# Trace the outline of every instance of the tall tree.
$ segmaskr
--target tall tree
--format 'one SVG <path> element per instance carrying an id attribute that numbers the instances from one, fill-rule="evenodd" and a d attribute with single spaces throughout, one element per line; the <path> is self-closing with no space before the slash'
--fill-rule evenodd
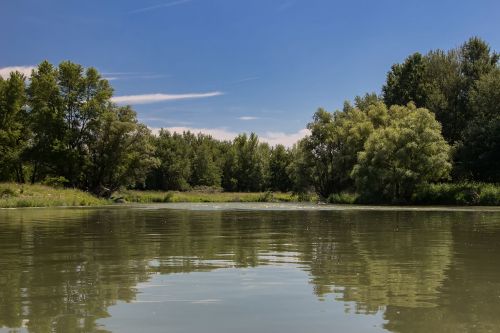
<path id="1" fill-rule="evenodd" d="M 64 122 L 64 116 L 62 112 L 62 101 L 59 90 L 57 79 L 57 69 L 47 61 L 44 61 L 32 72 L 31 79 L 28 89 L 28 100 L 30 108 L 29 114 L 31 127 L 33 134 L 33 141 L 27 152 L 28 158 L 32 165 L 31 180 L 32 183 L 42 179 L 46 174 L 58 175 L 57 165 L 64 163 L 63 144 L 65 139 Z"/>
<path id="2" fill-rule="evenodd" d="M 426 82 L 424 81 L 425 69 L 425 64 L 424 57 L 419 53 L 414 53 L 407 58 L 403 64 L 394 64 L 387 76 L 386 84 L 384 85 L 382 89 L 384 97 L 384 102 L 388 105 L 404 105 L 411 101 L 420 106 L 426 105 L 427 91 Z"/>
<path id="3" fill-rule="evenodd" d="M 155 157 L 159 160 L 159 164 L 150 174 L 148 182 L 149 186 L 156 184 L 155 189 L 168 190 L 186 190 L 190 188 L 189 181 L 192 172 L 192 168 L 190 156 L 192 156 L 192 147 L 188 145 L 185 139 L 185 135 L 170 132 L 162 129 L 154 141 L 155 147 Z"/>
<path id="4" fill-rule="evenodd" d="M 477 81 L 484 75 L 498 67 L 499 55 L 491 50 L 488 44 L 478 37 L 473 37 L 459 47 L 446 52 L 439 50 L 431 51 L 424 56 L 418 53 L 409 56 L 403 64 L 394 64 L 387 75 L 386 82 L 382 89 L 385 103 L 389 106 L 394 105 L 405 105 L 410 102 L 414 102 L 419 107 L 424 107 L 435 113 L 437 118 L 443 124 L 443 134 L 449 143 L 456 143 L 461 141 L 469 122 L 474 121 L 475 115 L 471 108 L 469 96 Z"/>
<path id="5" fill-rule="evenodd" d="M 19 182 L 24 182 L 24 172 L 22 162 L 22 156 L 23 152 L 26 147 L 29 137 L 26 115 L 25 77 L 20 73 L 16 72 L 10 75 L 10 77 L 5 80 L 0 76 L 0 180 L 10 180 L 14 179 Z"/>
<path id="6" fill-rule="evenodd" d="M 365 109 L 363 110 L 346 103 L 343 110 L 332 113 L 319 109 L 315 114 L 312 122 L 307 125 L 311 133 L 303 142 L 312 168 L 312 181 L 318 193 L 323 197 L 328 197 L 330 194 L 352 189 L 354 184 L 351 176 L 351 172 L 357 160 L 357 155 L 363 148 L 364 143 L 373 130 L 385 123 L 387 116 L 387 110 L 384 104 L 373 98 L 374 104 L 365 103 L 362 98 L 358 98 L 357 103 Z"/>
<path id="7" fill-rule="evenodd" d="M 153 147 L 149 129 L 145 125 L 138 123 L 135 112 L 129 107 L 117 107 L 112 105 L 100 116 L 100 122 L 94 125 L 90 137 L 90 143 L 88 147 L 90 160 L 84 171 L 85 184 L 88 190 L 100 196 L 108 196 L 123 186 L 131 186 L 144 181 L 148 170 L 158 163 L 153 156 Z"/>
<path id="8" fill-rule="evenodd" d="M 277 145 L 271 149 L 269 164 L 269 187 L 271 190 L 284 192 L 292 190 L 293 184 L 292 180 L 289 173 L 289 167 L 292 161 L 291 159 L 292 157 L 290 152 L 282 145 Z"/>
<path id="9" fill-rule="evenodd" d="M 102 79 L 97 71 L 93 68 L 85 69 L 80 65 L 69 62 L 62 62 L 57 69 L 46 61 L 41 63 L 32 75 L 31 82 L 28 90 L 31 109 L 30 115 L 33 123 L 35 136 L 32 150 L 32 158 L 35 164 L 33 175 L 33 181 L 44 176 L 38 165 L 45 169 L 44 174 L 53 174 L 65 177 L 71 185 L 77 186 L 81 185 L 83 169 L 88 162 L 87 149 L 92 130 L 99 125 L 101 116 L 105 113 L 112 95 L 112 90 L 107 80 Z"/>
<path id="10" fill-rule="evenodd" d="M 269 147 L 260 145 L 258 137 L 255 133 L 251 133 L 249 136 L 242 134 L 235 138 L 233 143 L 234 147 L 236 166 L 236 173 L 235 177 L 237 181 L 237 189 L 241 191 L 259 191 L 265 188 L 265 171 L 266 163 L 265 159 L 268 155 Z"/>
<path id="11" fill-rule="evenodd" d="M 219 164 L 217 155 L 219 154 L 214 140 L 210 137 L 202 134 L 198 134 L 195 140 L 192 159 L 192 173 L 190 179 L 191 186 L 204 186 L 221 187 L 221 169 Z"/>
<path id="12" fill-rule="evenodd" d="M 426 101 L 424 107 L 435 113 L 437 119 L 442 125 L 443 136 L 451 143 L 458 142 L 461 138 L 464 127 L 465 115 L 466 110 L 463 97 L 464 95 L 464 78 L 461 73 L 460 50 L 451 50 L 447 52 L 437 50 L 428 52 L 425 58 L 425 62 L 426 70 L 424 79 L 428 86 Z"/>
<path id="13" fill-rule="evenodd" d="M 495 69 L 484 75 L 477 81 L 470 95 L 470 103 L 471 109 L 475 116 L 474 120 L 469 123 L 464 135 L 464 141 L 458 146 L 456 160 L 456 173 L 459 178 L 466 178 L 490 182 L 500 182 L 500 69 Z"/>

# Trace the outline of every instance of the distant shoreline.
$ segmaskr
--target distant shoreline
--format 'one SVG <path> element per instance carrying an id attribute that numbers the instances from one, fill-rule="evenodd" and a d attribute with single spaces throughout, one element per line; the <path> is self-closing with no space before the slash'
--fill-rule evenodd
<path id="1" fill-rule="evenodd" d="M 89 193 L 76 189 L 55 188 L 43 185 L 18 184 L 14 183 L 2 183 L 0 187 L 0 208 L 57 207 L 116 206 L 122 204 L 187 203 L 256 203 L 260 202 L 275 203 L 301 203 L 332 204 L 373 205 L 391 207 L 401 206 L 410 207 L 435 206 L 466 207 L 481 206 L 500 207 L 496 200 L 491 201 L 483 200 L 480 187 L 491 189 L 499 187 L 491 184 L 476 184 L 464 185 L 460 188 L 450 186 L 446 184 L 437 184 L 431 196 L 428 189 L 419 193 L 421 197 L 419 202 L 401 203 L 379 203 L 359 202 L 355 194 L 341 194 L 331 197 L 324 201 L 320 200 L 316 194 L 301 194 L 274 192 L 232 192 L 188 191 L 184 192 L 172 191 L 153 191 L 125 190 L 117 192 L 110 199 L 98 198 Z M 466 201 L 465 195 L 472 197 L 475 201 Z"/>

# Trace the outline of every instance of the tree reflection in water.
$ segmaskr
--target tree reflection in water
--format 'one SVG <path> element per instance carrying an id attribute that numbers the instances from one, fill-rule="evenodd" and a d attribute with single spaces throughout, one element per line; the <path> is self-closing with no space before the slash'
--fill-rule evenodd
<path id="1" fill-rule="evenodd" d="M 372 211 L 198 211 L 159 209 L 108 208 L 104 209 L 53 209 L 0 211 L 0 327 L 20 328 L 24 326 L 34 332 L 106 332 L 96 321 L 109 316 L 108 309 L 119 301 L 131 302 L 137 295 L 136 284 L 148 281 L 153 274 L 186 273 L 232 267 L 252 267 L 282 263 L 293 265 L 307 272 L 315 294 L 319 300 L 345 302 L 347 311 L 362 314 L 372 314 L 383 310 L 386 329 L 397 332 L 462 331 L 486 332 L 500 327 L 500 265 L 500 212 Z"/>

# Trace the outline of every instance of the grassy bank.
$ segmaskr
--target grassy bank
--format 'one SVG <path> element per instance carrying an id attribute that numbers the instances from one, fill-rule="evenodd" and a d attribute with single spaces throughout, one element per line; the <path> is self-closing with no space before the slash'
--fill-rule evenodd
<path id="1" fill-rule="evenodd" d="M 133 190 L 123 190 L 114 194 L 111 200 L 101 199 L 81 190 L 56 188 L 43 185 L 38 185 L 7 183 L 0 183 L 0 208 L 41 207 L 74 206 L 94 206 L 107 205 L 115 203 L 155 203 L 178 202 L 280 202 L 314 201 L 318 198 L 313 195 L 298 195 L 290 193 L 277 193 L 265 192 L 255 193 L 223 192 L 206 192 L 202 191 L 180 192 L 141 191 Z"/>
<path id="2" fill-rule="evenodd" d="M 500 185 L 487 183 L 472 183 L 465 182 L 461 183 L 448 183 L 430 184 L 420 187 L 413 195 L 410 202 L 405 203 L 411 205 L 445 205 L 468 206 L 500 206 Z M 333 194 L 328 197 L 327 202 L 334 204 L 372 204 L 378 200 L 364 201 L 360 196 L 354 193 L 341 193 L 339 194 Z M 392 204 L 388 203 L 380 202 L 380 204 Z"/>
<path id="3" fill-rule="evenodd" d="M 152 191 L 147 191 L 128 190 L 115 193 L 115 197 L 127 202 L 140 203 L 154 203 L 177 202 L 263 202 L 286 202 L 309 201 L 315 200 L 315 196 L 301 196 L 290 193 L 277 193 L 267 192 L 255 193 L 233 192 L 199 192 L 195 191 L 187 192 L 180 192 L 172 191 L 168 192 Z"/>
<path id="4" fill-rule="evenodd" d="M 74 189 L 65 189 L 57 188 L 41 185 L 35 185 L 8 183 L 0 183 L 0 208 L 33 207 L 77 206 L 94 206 L 110 204 L 110 200 L 100 199 L 88 193 Z"/>
<path id="5" fill-rule="evenodd" d="M 111 200 L 101 199 L 81 190 L 56 188 L 42 185 L 17 184 L 13 183 L 0 183 L 0 208 L 33 207 L 78 206 L 91 206 L 108 205 L 114 203 L 156 203 L 179 202 L 264 202 L 318 202 L 318 197 L 312 194 L 300 195 L 290 193 L 268 192 L 253 193 L 235 192 L 216 192 L 204 191 L 174 192 L 123 190 L 115 193 Z M 443 183 L 441 184 L 432 184 L 419 188 L 408 204 L 413 205 L 453 205 L 462 206 L 481 205 L 500 206 L 500 185 L 479 183 L 459 183 L 453 184 Z M 343 193 L 339 194 L 332 194 L 326 201 L 333 204 L 367 204 L 360 200 L 359 196 L 354 193 Z"/>
<path id="6" fill-rule="evenodd" d="M 481 183 L 467 183 L 452 183 L 430 184 L 419 189 L 413 196 L 413 203 L 418 204 L 447 205 L 472 205 L 495 206 L 500 205 L 500 185 Z"/>

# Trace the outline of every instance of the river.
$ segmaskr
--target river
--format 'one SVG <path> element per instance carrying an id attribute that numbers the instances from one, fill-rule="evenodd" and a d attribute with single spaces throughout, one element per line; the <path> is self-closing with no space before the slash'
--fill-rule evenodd
<path id="1" fill-rule="evenodd" d="M 376 207 L 285 204 L 168 204 L 86 208 L 0 209 L 0 332 L 258 332 L 500 332 L 500 208 L 445 208 Z"/>

